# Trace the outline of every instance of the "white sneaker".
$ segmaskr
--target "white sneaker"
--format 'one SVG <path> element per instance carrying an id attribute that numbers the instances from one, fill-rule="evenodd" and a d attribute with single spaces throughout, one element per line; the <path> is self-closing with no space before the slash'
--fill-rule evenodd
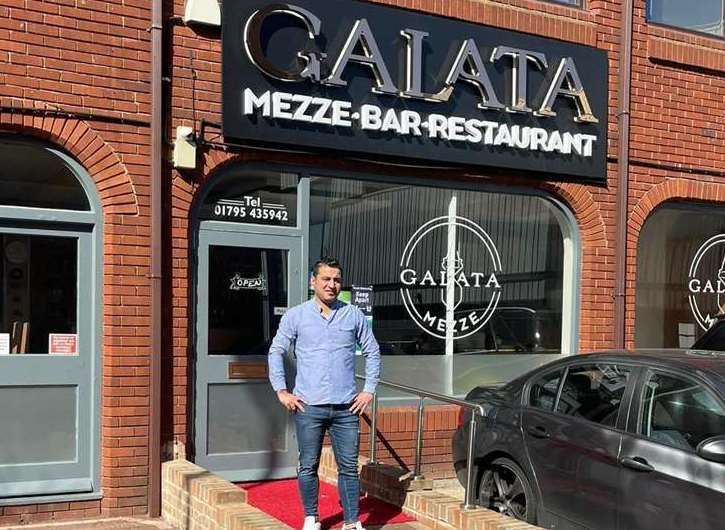
<path id="1" fill-rule="evenodd" d="M 320 522 L 317 521 L 316 517 L 312 516 L 306 516 L 304 520 L 303 530 L 320 530 L 321 526 Z"/>
<path id="2" fill-rule="evenodd" d="M 355 522 L 357 523 L 351 524 L 347 524 L 343 525 L 342 530 L 365 530 L 360 521 Z"/>

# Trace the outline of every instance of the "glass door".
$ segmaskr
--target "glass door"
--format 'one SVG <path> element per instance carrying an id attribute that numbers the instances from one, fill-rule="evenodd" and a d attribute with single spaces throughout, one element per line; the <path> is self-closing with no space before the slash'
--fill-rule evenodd
<path id="1" fill-rule="evenodd" d="M 267 353 L 282 316 L 288 308 L 302 302 L 301 249 L 302 241 L 300 237 L 205 230 L 202 223 L 199 238 L 197 279 L 196 398 L 195 443 L 197 464 L 230 480 L 255 480 L 294 476 L 296 469 L 296 443 L 290 415 L 278 402 L 268 380 Z M 293 364 L 288 361 L 287 378 L 292 376 Z"/>

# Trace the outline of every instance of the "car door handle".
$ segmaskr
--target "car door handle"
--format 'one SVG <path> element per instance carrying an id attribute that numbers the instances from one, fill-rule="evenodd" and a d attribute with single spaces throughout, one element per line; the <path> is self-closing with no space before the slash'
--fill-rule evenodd
<path id="1" fill-rule="evenodd" d="M 544 427 L 540 426 L 527 427 L 527 432 L 531 435 L 537 438 L 550 438 L 551 435 L 549 433 Z"/>
<path id="2" fill-rule="evenodd" d="M 645 458 L 639 457 L 624 457 L 620 459 L 620 463 L 624 466 L 633 469 L 637 471 L 646 472 L 650 472 L 654 471 L 654 467 L 649 464 Z"/>

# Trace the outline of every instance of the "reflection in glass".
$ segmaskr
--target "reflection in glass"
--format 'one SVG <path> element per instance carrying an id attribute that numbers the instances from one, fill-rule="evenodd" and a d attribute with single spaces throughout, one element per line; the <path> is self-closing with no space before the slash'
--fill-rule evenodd
<path id="1" fill-rule="evenodd" d="M 385 355 L 446 354 L 446 344 L 452 344 L 454 353 L 555 353 L 561 351 L 562 325 L 563 235 L 551 203 L 540 197 L 521 195 L 467 191 L 342 179 L 312 177 L 311 184 L 309 267 L 322 255 L 336 255 L 343 264 L 345 285 L 374 286 L 373 329 Z M 496 280 L 500 283 L 500 298 L 497 308 L 486 324 L 466 337 L 446 341 L 445 320 L 462 320 L 473 312 L 482 313 L 490 303 L 495 289 L 487 284 L 495 267 L 490 252 L 475 232 L 461 228 L 456 229 L 454 249 L 449 260 L 449 232 L 446 225 L 450 216 L 464 218 L 481 227 L 490 237 L 501 264 Z M 423 320 L 436 318 L 443 329 L 438 334 L 423 330 L 407 311 L 400 290 L 405 287 L 410 294 L 411 302 Z M 405 246 L 423 225 L 436 218 L 442 218 L 442 226 L 424 232 L 412 251 Z M 454 265 L 455 275 L 466 272 L 451 294 L 444 285 L 449 263 Z M 406 281 L 416 280 L 416 284 L 404 285 L 401 276 L 401 258 L 408 255 Z M 469 323 L 457 324 L 456 335 L 465 335 L 464 324 L 470 327 Z"/>
<path id="2" fill-rule="evenodd" d="M 694 259 L 702 245 L 713 237 L 725 233 L 725 213 L 720 209 L 696 205 L 670 204 L 657 209 L 645 222 L 640 234 L 637 253 L 637 263 L 635 329 L 635 348 L 669 348 L 690 347 L 698 336 L 704 333 L 705 322 L 699 322 L 690 303 L 690 269 Z M 695 276 L 701 289 L 694 296 L 699 314 L 704 318 L 719 314 L 724 296 L 718 295 L 718 276 L 725 267 L 725 244 L 713 245 L 707 252 L 702 253 Z M 709 280 L 713 292 L 703 292 L 710 290 L 704 288 Z"/>
<path id="3" fill-rule="evenodd" d="M 695 31 L 719 35 L 723 35 L 723 24 L 724 0 L 698 0 L 694 2 L 682 0 L 648 0 L 648 20 Z"/>
<path id="4" fill-rule="evenodd" d="M 701 386 L 685 379 L 657 373 L 651 375 L 645 386 L 643 395 L 644 403 L 641 430 L 642 434 L 660 443 L 688 451 L 694 450 L 703 440 L 725 433 L 725 410 L 710 393 Z"/>
<path id="5" fill-rule="evenodd" d="M 77 334 L 77 238 L 54 237 L 18 234 L 0 234 L 0 247 L 2 251 L 0 262 L 0 313 L 1 333 L 9 333 L 11 353 L 48 353 L 50 334 Z"/>
<path id="6" fill-rule="evenodd" d="M 620 404 L 631 372 L 631 368 L 619 365 L 601 364 L 571 367 L 567 373 L 557 406 L 557 412 L 589 420 L 610 427 L 615 427 Z"/>
<path id="7" fill-rule="evenodd" d="M 265 355 L 288 303 L 288 254 L 286 250 L 219 246 L 209 246 L 208 334 L 208 353 L 214 355 Z"/>
<path id="8" fill-rule="evenodd" d="M 25 142 L 7 137 L 0 137 L 0 159 L 4 160 L 0 167 L 0 205 L 90 211 L 90 206 L 85 192 L 77 178 L 64 161 L 43 145 L 33 142 Z"/>

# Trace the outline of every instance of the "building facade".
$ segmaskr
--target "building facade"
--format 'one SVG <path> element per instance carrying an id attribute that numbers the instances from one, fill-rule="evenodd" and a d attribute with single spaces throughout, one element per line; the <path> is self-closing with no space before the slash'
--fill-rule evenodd
<path id="1" fill-rule="evenodd" d="M 366 309 L 383 351 L 383 379 L 462 396 L 475 384 L 501 382 L 557 356 L 614 347 L 687 347 L 725 305 L 725 48 L 721 0 L 707 0 L 698 10 L 675 0 L 352 1 L 244 2 L 143 2 L 9 2 L 0 7 L 0 233 L 3 248 L 0 347 L 0 419 L 12 428 L 0 430 L 0 524 L 158 512 L 158 460 L 180 454 L 235 481 L 294 475 L 295 445 L 288 419 L 266 383 L 265 349 L 287 307 L 305 301 L 311 265 L 324 254 L 336 255 L 344 265 L 344 297 Z M 381 389 L 380 436 L 388 443 L 379 458 L 411 464 L 415 411 L 410 398 Z M 432 476 L 453 476 L 448 435 L 455 428 L 456 410 L 435 406 L 426 414 L 425 471 Z"/>

